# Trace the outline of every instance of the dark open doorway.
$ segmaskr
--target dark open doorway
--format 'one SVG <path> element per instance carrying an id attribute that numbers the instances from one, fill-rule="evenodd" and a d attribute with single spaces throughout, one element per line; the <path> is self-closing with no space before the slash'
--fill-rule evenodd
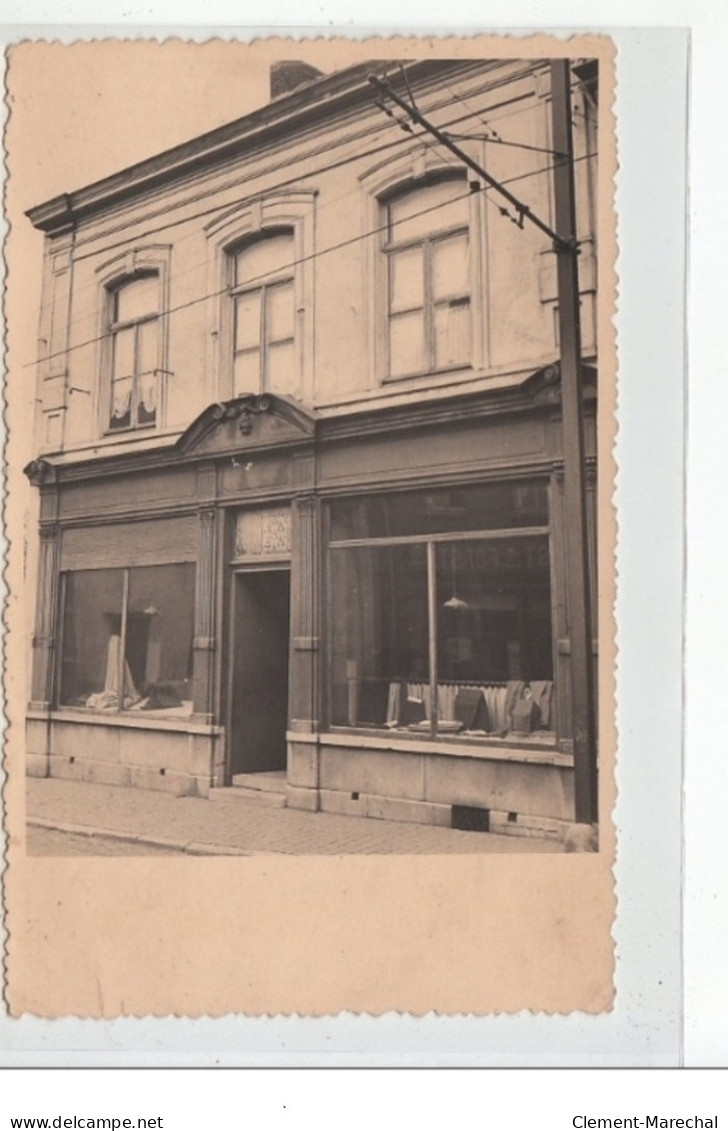
<path id="1" fill-rule="evenodd" d="M 290 574 L 288 569 L 271 569 L 236 574 L 234 578 L 232 665 L 230 689 L 230 775 L 286 770 L 286 737 L 288 706 L 289 627 L 290 611 Z"/>

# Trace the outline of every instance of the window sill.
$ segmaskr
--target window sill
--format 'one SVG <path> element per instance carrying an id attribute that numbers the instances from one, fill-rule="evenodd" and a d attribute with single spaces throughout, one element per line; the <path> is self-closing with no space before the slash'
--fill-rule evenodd
<path id="1" fill-rule="evenodd" d="M 555 738 L 550 740 L 544 737 L 522 736 L 498 739 L 486 737 L 466 736 L 458 739 L 430 738 L 411 732 L 407 734 L 400 732 L 384 734 L 379 730 L 362 728 L 341 730 L 334 728 L 317 736 L 318 743 L 343 747 L 365 747 L 369 749 L 406 753 L 424 753 L 491 761 L 549 765 L 571 769 L 574 764 L 573 756 L 556 749 Z M 291 731 L 287 736 L 290 741 L 301 741 L 301 735 Z"/>
<path id="2" fill-rule="evenodd" d="M 171 428 L 158 426 L 151 429 L 147 427 L 140 430 L 116 431 L 100 434 L 93 438 L 73 443 L 53 452 L 49 450 L 47 454 L 57 454 L 59 466 L 82 459 L 104 458 L 117 449 L 124 451 L 155 448 L 165 442 L 173 443 L 182 433 L 182 427 Z"/>
<path id="3" fill-rule="evenodd" d="M 156 422 L 152 422 L 115 429 L 111 428 L 106 429 L 103 433 L 103 439 L 106 441 L 116 436 L 127 437 L 136 435 L 140 433 L 146 434 L 158 431 L 159 427 Z"/>
<path id="4" fill-rule="evenodd" d="M 468 374 L 473 372 L 473 367 L 471 363 L 458 363 L 460 364 L 423 371 L 416 371 L 408 374 L 396 375 L 384 374 L 381 379 L 383 385 L 405 383 L 447 376 L 456 373 Z"/>
<path id="5" fill-rule="evenodd" d="M 26 718 L 45 721 L 81 723 L 88 725 L 102 725 L 132 729 L 178 732 L 209 735 L 222 733 L 224 728 L 214 724 L 201 722 L 193 716 L 179 717 L 166 717 L 158 712 L 138 712 L 134 713 L 129 711 L 122 713 L 95 711 L 91 709 L 59 707 L 48 712 L 29 708 Z"/>

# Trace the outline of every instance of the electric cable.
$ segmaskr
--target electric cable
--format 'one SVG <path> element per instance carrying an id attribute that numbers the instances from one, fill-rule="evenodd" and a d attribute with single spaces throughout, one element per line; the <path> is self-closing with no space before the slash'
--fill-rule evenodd
<path id="1" fill-rule="evenodd" d="M 293 268 L 303 263 L 311 261 L 347 246 L 363 241 L 384 231 L 389 225 L 381 225 L 335 244 L 308 254 L 283 265 L 283 269 Z M 106 332 L 73 344 L 64 349 L 41 355 L 21 366 L 25 369 L 71 353 L 103 340 L 108 336 Z M 173 306 L 162 312 L 161 317 L 165 317 L 204 301 L 227 293 L 229 287 L 225 286 Z M 503 180 L 502 184 L 514 183 L 550 172 L 555 167 L 551 165 Z M 443 207 L 443 203 L 439 203 L 412 215 L 411 219 Z M 590 153 L 574 159 L 574 163 L 596 157 L 596 153 Z M 262 281 L 273 272 L 267 272 L 253 278 L 250 282 Z M 467 192 L 462 194 L 462 198 L 470 197 L 473 191 L 469 188 Z M 485 193 L 487 200 L 489 190 L 484 186 L 479 190 Z M 462 199 L 457 196 L 454 200 Z"/>

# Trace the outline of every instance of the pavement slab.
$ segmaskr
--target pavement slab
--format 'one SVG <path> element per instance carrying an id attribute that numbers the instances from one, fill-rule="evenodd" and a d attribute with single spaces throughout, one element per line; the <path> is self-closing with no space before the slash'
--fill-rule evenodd
<path id="1" fill-rule="evenodd" d="M 390 854 L 563 853 L 562 844 L 546 839 L 454 830 L 441 827 L 254 805 L 233 795 L 214 799 L 177 797 L 161 792 L 57 779 L 27 779 L 27 818 L 29 826 L 63 831 L 104 841 L 105 847 L 115 839 L 134 840 L 140 849 L 147 843 L 151 850 L 165 848 L 195 855 L 249 855 L 270 854 L 303 855 Z M 94 852 L 93 840 L 88 853 Z"/>

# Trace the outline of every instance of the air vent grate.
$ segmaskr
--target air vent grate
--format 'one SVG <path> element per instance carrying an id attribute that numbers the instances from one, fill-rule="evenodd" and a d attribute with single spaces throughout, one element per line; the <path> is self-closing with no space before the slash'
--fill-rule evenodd
<path id="1" fill-rule="evenodd" d="M 490 828 L 490 811 L 484 808 L 462 805 L 452 805 L 451 810 L 451 828 L 463 831 L 488 832 Z"/>

